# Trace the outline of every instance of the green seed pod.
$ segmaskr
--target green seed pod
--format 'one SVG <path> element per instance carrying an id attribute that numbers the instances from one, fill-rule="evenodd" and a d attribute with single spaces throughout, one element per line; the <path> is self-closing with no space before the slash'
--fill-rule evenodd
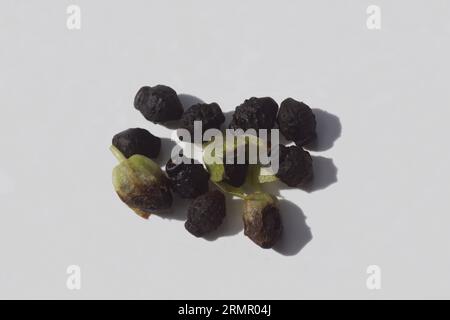
<path id="1" fill-rule="evenodd" d="M 132 209 L 140 216 L 147 219 L 151 213 L 156 213 L 161 210 L 168 209 L 172 203 L 172 196 L 168 181 L 161 169 L 155 162 L 145 156 L 136 154 L 127 159 L 117 148 L 111 145 L 111 150 L 116 157 L 120 162 L 113 170 L 112 178 L 114 187 L 120 199 Z"/>
<path id="2" fill-rule="evenodd" d="M 282 232 L 282 226 L 280 214 L 277 205 L 277 199 L 273 196 L 267 193 L 260 192 L 256 192 L 251 194 L 245 198 L 243 217 L 244 225 L 244 234 L 250 238 L 254 242 L 262 248 L 269 248 L 273 247 L 280 237 Z"/>

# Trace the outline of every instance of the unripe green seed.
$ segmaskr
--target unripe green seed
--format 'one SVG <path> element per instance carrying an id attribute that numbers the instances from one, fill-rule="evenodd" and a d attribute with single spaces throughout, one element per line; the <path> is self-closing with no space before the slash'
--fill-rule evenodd
<path id="1" fill-rule="evenodd" d="M 120 162 L 113 170 L 112 179 L 114 187 L 120 199 L 132 209 L 140 216 L 147 219 L 151 213 L 156 213 L 162 210 L 167 209 L 172 205 L 172 195 L 170 191 L 168 180 L 158 165 L 150 159 L 141 155 L 134 155 L 127 159 L 122 154 L 118 149 L 112 146 L 111 150 L 116 157 Z"/>

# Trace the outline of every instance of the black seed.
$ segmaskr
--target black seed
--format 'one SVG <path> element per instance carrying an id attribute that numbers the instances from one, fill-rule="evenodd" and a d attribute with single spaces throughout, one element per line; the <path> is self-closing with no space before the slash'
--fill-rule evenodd
<path id="1" fill-rule="evenodd" d="M 278 178 L 289 186 L 292 187 L 304 186 L 311 182 L 313 178 L 313 172 L 312 159 L 309 153 L 301 148 L 302 147 L 294 146 L 286 147 L 280 144 L 279 149 L 279 167 L 278 171 L 276 175 Z"/>
<path id="2" fill-rule="evenodd" d="M 193 161 L 192 159 L 184 158 L 186 160 L 179 164 L 174 164 L 170 158 L 166 165 L 166 171 L 170 181 L 172 190 L 183 198 L 195 198 L 202 194 L 206 193 L 208 191 L 209 183 L 209 173 L 204 168 L 202 164 Z"/>
<path id="3" fill-rule="evenodd" d="M 277 119 L 280 131 L 284 135 L 286 139 L 294 141 L 299 146 L 305 145 L 313 141 L 316 137 L 316 121 L 315 116 L 310 107 L 303 102 L 299 102 L 291 98 L 286 98 L 281 104 Z"/>
<path id="4" fill-rule="evenodd" d="M 193 138 L 194 132 L 194 121 L 202 121 L 202 134 L 208 129 L 214 128 L 219 129 L 221 125 L 225 120 L 224 115 L 220 107 L 217 103 L 205 104 L 200 103 L 192 106 L 185 111 L 181 118 L 180 127 L 188 130 Z"/>
<path id="5" fill-rule="evenodd" d="M 220 191 L 215 190 L 202 195 L 193 200 L 188 209 L 187 220 L 185 223 L 186 230 L 195 236 L 200 237 L 217 229 L 221 224 L 226 214 L 225 197 Z"/>
<path id="6" fill-rule="evenodd" d="M 224 181 L 229 184 L 235 187 L 239 187 L 244 184 L 247 175 L 248 169 L 248 163 L 242 164 L 232 163 L 234 164 L 224 164 L 224 168 L 225 172 Z"/>
<path id="7" fill-rule="evenodd" d="M 249 161 L 249 151 L 248 146 L 243 147 L 241 146 L 225 153 L 224 158 L 225 161 L 224 166 L 224 174 L 223 181 L 234 187 L 240 187 L 245 183 L 248 171 Z M 228 164 L 228 157 L 232 157 L 232 162 Z"/>
<path id="8" fill-rule="evenodd" d="M 112 144 L 121 151 L 123 155 L 127 158 L 135 154 L 139 154 L 151 158 L 156 158 L 159 154 L 161 146 L 161 139 L 153 135 L 145 129 L 137 128 L 130 128 L 115 135 L 112 140 Z"/>
<path id="9" fill-rule="evenodd" d="M 140 111 L 145 118 L 150 121 L 156 123 L 163 123 L 174 120 L 178 120 L 182 116 L 183 108 L 176 92 L 170 87 L 162 85 L 158 85 L 153 87 L 145 86 L 140 89 L 135 96 L 134 103 L 135 108 Z"/>
<path id="10" fill-rule="evenodd" d="M 259 98 L 253 97 L 246 100 L 240 106 L 236 107 L 232 120 L 229 126 L 232 129 L 243 129 L 244 131 L 248 129 L 253 129 L 257 130 L 262 129 L 270 129 L 274 128 L 278 107 L 277 103 L 272 98 L 268 97 Z"/>

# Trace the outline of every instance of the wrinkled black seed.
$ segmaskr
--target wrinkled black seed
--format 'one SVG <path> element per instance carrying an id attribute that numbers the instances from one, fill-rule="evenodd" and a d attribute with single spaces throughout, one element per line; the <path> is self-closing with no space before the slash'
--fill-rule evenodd
<path id="1" fill-rule="evenodd" d="M 289 186 L 292 187 L 304 186 L 311 182 L 313 178 L 313 172 L 312 159 L 309 153 L 298 146 L 294 146 L 286 147 L 280 144 L 279 149 L 279 167 L 278 171 L 276 175 L 278 178 Z"/>
<path id="2" fill-rule="evenodd" d="M 226 214 L 225 197 L 220 191 L 214 190 L 198 197 L 191 202 L 188 209 L 187 220 L 185 223 L 186 230 L 195 236 L 200 237 L 217 229 L 221 225 Z"/>
<path id="3" fill-rule="evenodd" d="M 180 127 L 185 129 L 189 131 L 192 139 L 194 132 L 194 121 L 202 121 L 202 134 L 207 130 L 212 128 L 219 129 L 221 125 L 225 120 L 224 115 L 220 107 L 217 103 L 205 104 L 207 103 L 200 103 L 192 106 L 185 111 L 181 118 L 180 123 Z"/>
<path id="4" fill-rule="evenodd" d="M 274 128 L 278 107 L 277 103 L 272 98 L 268 97 L 259 98 L 253 97 L 246 100 L 241 105 L 236 107 L 232 120 L 229 126 L 232 129 L 243 129 L 244 131 L 248 129 L 253 129 L 257 130 L 262 129 L 270 129 Z"/>
<path id="5" fill-rule="evenodd" d="M 277 119 L 278 125 L 281 132 L 285 137 L 287 139 L 295 142 L 299 146 L 305 145 L 313 141 L 316 137 L 316 121 L 314 113 L 309 106 L 302 102 L 299 102 L 291 98 L 286 98 L 281 104 Z"/>
<path id="6" fill-rule="evenodd" d="M 206 193 L 208 191 L 209 183 L 209 173 L 204 169 L 203 165 L 190 159 L 185 158 L 184 162 L 176 165 L 170 158 L 166 165 L 166 172 L 169 178 L 172 190 L 183 198 L 195 198 L 202 194 Z"/>
<path id="7" fill-rule="evenodd" d="M 174 120 L 179 120 L 183 113 L 183 108 L 175 90 L 167 86 L 161 85 L 157 85 L 153 87 L 147 86 L 142 87 L 137 93 L 134 100 L 134 105 L 136 109 L 140 111 L 145 118 L 150 121 L 156 123 L 163 123 Z"/>
<path id="8" fill-rule="evenodd" d="M 151 158 L 156 158 L 159 154 L 161 146 L 161 139 L 153 135 L 145 129 L 137 128 L 130 128 L 115 135 L 112 140 L 112 144 L 127 158 L 135 154 L 139 154 Z"/>

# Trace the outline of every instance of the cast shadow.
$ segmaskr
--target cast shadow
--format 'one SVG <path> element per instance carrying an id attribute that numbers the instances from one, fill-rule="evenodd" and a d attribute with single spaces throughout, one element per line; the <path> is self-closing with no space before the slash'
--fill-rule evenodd
<path id="1" fill-rule="evenodd" d="M 189 204 L 191 200 L 189 199 L 183 199 L 173 192 L 172 191 L 173 203 L 171 208 L 167 210 L 163 213 L 159 215 L 161 218 L 171 220 L 178 220 L 185 221 L 187 214 L 186 209 Z M 161 148 L 160 152 L 158 156 L 155 160 L 165 173 L 165 166 L 168 161 L 171 157 L 171 153 L 176 144 L 172 139 L 163 137 L 161 140 Z"/>
<path id="2" fill-rule="evenodd" d="M 165 166 L 167 162 L 171 157 L 171 153 L 173 149 L 176 145 L 176 142 L 169 138 L 162 137 L 161 140 L 161 147 L 160 152 L 158 156 L 155 160 L 164 170 L 165 172 Z"/>
<path id="3" fill-rule="evenodd" d="M 338 181 L 338 169 L 335 165 L 332 159 L 320 156 L 312 156 L 314 177 L 312 183 L 306 186 L 301 188 L 301 189 L 310 193 L 327 188 Z"/>
<path id="4" fill-rule="evenodd" d="M 293 190 L 302 190 L 311 193 L 328 188 L 330 186 L 338 181 L 338 169 L 335 165 L 332 159 L 320 156 L 313 156 L 312 154 L 314 176 L 313 181 L 309 184 L 305 186 L 294 188 L 288 186 L 279 180 L 269 183 L 263 185 L 265 191 L 278 196 L 280 195 L 280 190 L 292 189 Z"/>
<path id="5" fill-rule="evenodd" d="M 172 206 L 167 210 L 163 213 L 157 215 L 160 217 L 166 220 L 186 221 L 187 217 L 187 209 L 192 199 L 185 199 L 181 198 L 176 194 L 172 191 L 173 202 Z"/>
<path id="6" fill-rule="evenodd" d="M 283 227 L 283 231 L 280 239 L 272 249 L 285 256 L 293 256 L 300 252 L 313 238 L 312 233 L 309 227 L 306 223 L 306 217 L 301 209 L 293 203 L 287 200 L 279 200 L 279 206 Z"/>
<path id="7" fill-rule="evenodd" d="M 325 111 L 317 108 L 313 110 L 316 120 L 316 125 L 317 139 L 309 145 L 304 148 L 313 151 L 324 151 L 329 149 L 333 146 L 335 142 L 341 135 L 342 128 L 340 120 L 337 116 Z"/>
<path id="8" fill-rule="evenodd" d="M 233 115 L 235 111 L 233 109 L 232 111 L 228 111 L 223 113 L 225 117 L 225 122 L 224 120 L 223 126 L 225 129 L 228 128 L 229 125 L 232 119 Z"/>

